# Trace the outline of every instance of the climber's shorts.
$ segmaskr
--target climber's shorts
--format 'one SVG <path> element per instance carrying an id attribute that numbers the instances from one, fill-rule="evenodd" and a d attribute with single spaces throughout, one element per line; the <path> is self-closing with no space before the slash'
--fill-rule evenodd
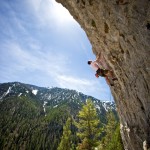
<path id="1" fill-rule="evenodd" d="M 99 76 L 105 77 L 108 72 L 108 70 L 102 69 L 99 68 L 96 72 Z"/>

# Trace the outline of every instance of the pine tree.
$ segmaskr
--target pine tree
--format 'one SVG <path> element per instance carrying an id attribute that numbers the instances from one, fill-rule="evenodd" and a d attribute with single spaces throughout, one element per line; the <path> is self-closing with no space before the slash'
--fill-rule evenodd
<path id="1" fill-rule="evenodd" d="M 79 120 L 79 121 L 76 125 L 78 129 L 77 137 L 78 135 L 79 139 L 80 137 L 81 143 L 79 143 L 77 149 L 82 150 L 92 150 L 97 146 L 98 142 L 98 137 L 100 136 L 99 123 L 100 123 L 97 115 L 96 110 L 94 106 L 94 105 L 91 100 L 87 100 L 86 105 L 85 104 L 80 112 L 79 110 L 79 116 L 78 114 Z"/>
<path id="2" fill-rule="evenodd" d="M 109 143 L 112 138 L 114 132 L 117 126 L 117 122 L 114 115 L 112 111 L 108 111 L 107 114 L 107 121 L 108 121 L 106 126 L 105 129 L 106 134 L 105 139 L 105 143 Z"/>
<path id="3" fill-rule="evenodd" d="M 119 122 L 117 126 L 117 127 L 114 133 L 111 141 L 107 147 L 106 146 L 106 150 L 124 150 L 124 149 L 121 137 L 120 132 L 120 127 Z"/>
<path id="4" fill-rule="evenodd" d="M 57 149 L 58 150 L 70 150 L 72 145 L 71 144 L 71 132 L 70 128 L 71 124 L 71 118 L 68 118 L 66 122 L 66 124 L 63 128 L 63 133 L 60 144 L 59 145 Z"/>
<path id="5" fill-rule="evenodd" d="M 117 123 L 117 122 L 113 113 L 114 112 L 108 112 L 107 115 L 107 122 L 108 120 L 106 127 L 105 125 L 104 131 L 106 135 L 105 136 L 101 141 L 99 146 L 99 150 L 123 150 L 123 146 L 120 134 L 120 130 L 119 123 Z"/>

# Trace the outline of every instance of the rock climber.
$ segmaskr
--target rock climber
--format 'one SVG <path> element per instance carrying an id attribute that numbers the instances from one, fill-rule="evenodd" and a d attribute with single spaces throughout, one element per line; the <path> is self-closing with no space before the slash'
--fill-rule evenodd
<path id="1" fill-rule="evenodd" d="M 115 76 L 112 70 L 112 69 L 108 64 L 107 62 L 106 64 L 106 60 L 103 53 L 101 52 L 97 54 L 96 63 L 98 64 L 99 68 L 106 70 L 108 70 L 108 71 L 110 75 L 108 75 L 114 79 L 113 77 Z M 115 77 L 115 79 L 116 79 L 116 78 Z"/>
<path id="2" fill-rule="evenodd" d="M 113 77 L 113 75 L 112 71 L 107 69 L 108 67 L 106 69 L 106 65 L 104 68 L 104 64 L 101 62 L 97 60 L 99 60 L 99 56 L 98 59 L 97 59 L 94 61 L 88 61 L 88 63 L 96 72 L 95 76 L 98 78 L 99 76 L 104 77 L 105 77 L 106 81 L 108 84 L 109 85 L 114 86 L 114 84 L 110 81 L 113 80 L 111 81 L 117 80 L 117 79 Z M 101 65 L 101 69 L 100 67 Z"/>

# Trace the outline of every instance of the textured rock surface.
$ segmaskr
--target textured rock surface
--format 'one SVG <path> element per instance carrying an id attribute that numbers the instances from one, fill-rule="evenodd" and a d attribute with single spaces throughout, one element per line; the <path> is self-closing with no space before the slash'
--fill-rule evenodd
<path id="1" fill-rule="evenodd" d="M 71 15 L 78 21 L 81 26 L 85 31 L 92 45 L 94 54 L 97 55 L 102 51 L 107 62 L 112 68 L 115 74 L 118 79 L 115 83 L 115 87 L 110 87 L 114 97 L 117 105 L 118 112 L 120 116 L 121 124 L 121 131 L 125 149 L 130 150 L 135 150 L 150 149 L 150 0 L 56 0 L 59 2 L 70 11 Z"/>

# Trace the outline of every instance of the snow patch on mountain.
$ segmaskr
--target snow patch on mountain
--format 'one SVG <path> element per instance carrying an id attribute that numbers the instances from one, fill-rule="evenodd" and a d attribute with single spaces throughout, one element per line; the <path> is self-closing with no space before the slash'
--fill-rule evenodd
<path id="1" fill-rule="evenodd" d="M 8 89 L 0 98 L 1 99 L 5 97 L 5 96 L 11 92 L 11 90 L 14 85 L 13 86 L 8 88 Z"/>
<path id="2" fill-rule="evenodd" d="M 96 107 L 99 111 L 100 110 L 100 106 L 99 105 L 95 105 L 95 109 Z"/>
<path id="3" fill-rule="evenodd" d="M 104 102 L 103 100 L 102 104 L 105 110 L 108 111 L 113 109 L 116 110 L 116 107 L 114 102 L 113 101 L 109 102 L 111 101 L 106 101 Z"/>
<path id="4" fill-rule="evenodd" d="M 52 85 L 51 87 L 47 87 L 47 89 L 52 89 L 53 87 Z"/>
<path id="5" fill-rule="evenodd" d="M 23 94 L 21 93 L 17 96 L 19 97 Z"/>
<path id="6" fill-rule="evenodd" d="M 44 113 L 46 113 L 45 105 L 49 102 L 45 101 L 44 100 L 43 107 Z M 46 114 L 45 115 L 46 117 Z"/>
<path id="7" fill-rule="evenodd" d="M 52 108 L 55 108 L 59 105 L 56 105 Z"/>
<path id="8" fill-rule="evenodd" d="M 37 94 L 38 90 L 32 90 L 32 92 L 35 96 Z"/>

